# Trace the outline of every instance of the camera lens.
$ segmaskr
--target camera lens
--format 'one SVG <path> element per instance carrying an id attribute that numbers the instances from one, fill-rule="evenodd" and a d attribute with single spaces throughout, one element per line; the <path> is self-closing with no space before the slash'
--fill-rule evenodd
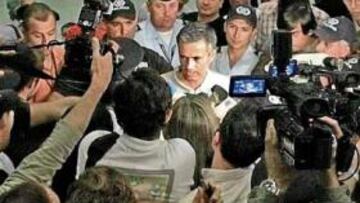
<path id="1" fill-rule="evenodd" d="M 301 114 L 306 117 L 312 118 L 321 117 L 329 114 L 329 108 L 327 103 L 325 100 L 316 98 L 312 98 L 310 99 L 306 99 L 308 100 L 304 101 L 301 107 Z"/>
<path id="2" fill-rule="evenodd" d="M 360 76 L 357 74 L 349 74 L 346 78 L 346 85 L 349 86 L 355 86 L 359 85 L 360 80 Z"/>

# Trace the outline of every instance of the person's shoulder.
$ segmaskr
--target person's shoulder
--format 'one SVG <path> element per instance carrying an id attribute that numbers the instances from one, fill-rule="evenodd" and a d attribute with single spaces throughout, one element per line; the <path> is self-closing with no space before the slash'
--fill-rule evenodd
<path id="1" fill-rule="evenodd" d="M 138 23 L 138 29 L 135 34 L 134 39 L 136 41 L 144 40 L 145 37 L 146 39 L 147 33 L 148 31 L 149 33 L 149 26 L 148 24 L 149 22 L 150 21 L 146 20 L 145 21 Z"/>
<path id="2" fill-rule="evenodd" d="M 216 78 L 222 81 L 230 80 L 230 76 L 222 74 L 212 70 L 209 70 L 209 76 L 213 78 Z"/>
<path id="3" fill-rule="evenodd" d="M 93 131 L 86 135 L 85 136 L 82 140 L 79 145 L 79 151 L 86 151 L 87 153 L 87 150 L 94 142 L 96 140 L 107 135 L 111 134 L 112 132 L 104 130 L 95 130 L 97 131 Z"/>
<path id="4" fill-rule="evenodd" d="M 172 138 L 167 140 L 168 145 L 171 150 L 180 154 L 189 154 L 194 155 L 195 153 L 195 152 L 193 148 L 190 143 L 186 140 L 182 138 Z"/>
<path id="5" fill-rule="evenodd" d="M 196 160 L 196 155 L 195 151 L 191 145 L 187 140 L 180 138 L 173 138 L 168 140 L 167 141 L 167 147 L 166 152 L 169 156 L 176 157 L 176 159 L 177 165 L 182 166 L 188 167 L 193 168 L 191 167 L 195 166 Z"/>
<path id="6" fill-rule="evenodd" d="M 144 30 L 146 26 L 149 21 L 148 20 L 144 20 L 146 21 L 139 22 L 137 26 L 138 26 L 139 30 L 139 31 Z"/>
<path id="7" fill-rule="evenodd" d="M 213 27 L 217 26 L 220 27 L 221 25 L 222 27 L 225 22 L 224 16 L 220 16 L 208 24 L 215 26 Z"/>
<path id="8" fill-rule="evenodd" d="M 7 45 L 11 45 L 15 44 L 23 38 L 23 36 L 19 27 L 14 24 L 0 24 L 0 42 L 3 44 Z"/>
<path id="9" fill-rule="evenodd" d="M 230 82 L 230 75 L 226 75 L 216 72 L 212 70 L 209 70 L 209 80 L 213 82 L 213 84 L 220 85 L 220 86 L 228 91 L 229 86 Z"/>
<path id="10" fill-rule="evenodd" d="M 278 3 L 277 1 L 268 1 L 270 2 L 265 2 L 260 4 L 258 8 L 259 14 L 265 14 L 274 13 L 272 12 L 277 11 Z"/>
<path id="11" fill-rule="evenodd" d="M 189 203 L 193 202 L 195 198 L 197 193 L 198 193 L 198 189 L 194 189 L 196 190 L 193 190 L 184 197 L 178 201 L 180 202 L 178 203 Z"/>
<path id="12" fill-rule="evenodd" d="M 171 70 L 171 71 L 161 74 L 161 78 L 162 76 L 165 80 L 169 81 L 167 80 L 174 80 L 175 79 L 174 76 L 175 78 L 175 73 L 176 71 L 175 70 Z"/>

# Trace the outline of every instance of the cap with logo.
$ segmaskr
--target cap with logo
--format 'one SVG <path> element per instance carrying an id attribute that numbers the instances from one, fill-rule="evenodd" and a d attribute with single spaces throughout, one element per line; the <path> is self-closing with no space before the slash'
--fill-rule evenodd
<path id="1" fill-rule="evenodd" d="M 347 18 L 343 16 L 339 16 L 339 17 L 330 18 L 324 21 L 320 24 L 319 24 L 317 28 L 314 32 L 320 39 L 329 42 L 331 42 L 343 40 L 351 44 L 357 41 L 356 36 L 356 32 L 355 27 L 352 21 Z"/>
<path id="2" fill-rule="evenodd" d="M 227 22 L 232 20 L 235 19 L 242 19 L 244 20 L 253 27 L 256 27 L 257 22 L 257 18 L 255 9 L 253 7 L 245 5 L 242 5 L 232 8 L 231 9 L 225 17 L 224 15 L 224 17 Z"/>
<path id="3" fill-rule="evenodd" d="M 134 4 L 129 0 L 115 0 L 113 3 L 113 9 L 111 15 L 104 15 L 105 19 L 108 20 L 112 20 L 116 18 L 117 17 L 123 17 L 131 20 L 135 20 L 136 18 L 136 10 Z"/>

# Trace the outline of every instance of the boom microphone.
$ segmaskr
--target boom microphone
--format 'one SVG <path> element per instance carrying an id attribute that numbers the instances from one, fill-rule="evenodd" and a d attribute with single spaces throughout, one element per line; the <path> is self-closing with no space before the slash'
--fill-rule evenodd
<path id="1" fill-rule="evenodd" d="M 220 86 L 218 85 L 214 85 L 211 89 L 212 95 L 210 96 L 211 100 L 215 103 L 215 106 L 217 106 L 225 100 L 228 96 L 228 94 L 226 90 Z"/>
<path id="2" fill-rule="evenodd" d="M 9 68 L 20 73 L 22 73 L 29 76 L 34 77 L 53 80 L 55 79 L 51 76 L 41 71 L 43 67 L 42 58 L 29 48 L 24 45 L 19 44 L 21 45 L 8 46 L 4 46 L 0 47 L 0 50 L 6 50 L 11 51 L 9 50 L 15 51 L 15 54 L 0 53 L 0 66 L 4 66 Z M 15 49 L 10 49 L 13 48 Z"/>

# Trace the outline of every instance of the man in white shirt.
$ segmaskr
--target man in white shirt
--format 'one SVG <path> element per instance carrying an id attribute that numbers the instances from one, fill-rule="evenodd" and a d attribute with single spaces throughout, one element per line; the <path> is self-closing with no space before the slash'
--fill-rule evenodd
<path id="1" fill-rule="evenodd" d="M 259 59 L 259 58 L 255 52 L 255 50 L 251 44 L 252 40 L 255 39 L 256 33 L 256 28 L 257 18 L 255 9 L 249 6 L 245 5 L 241 5 L 231 9 L 227 15 L 226 20 L 224 26 L 224 30 L 226 34 L 226 38 L 228 45 L 221 48 L 219 52 L 216 57 L 215 61 L 212 68 L 216 71 L 225 75 L 250 75 L 252 71 L 255 67 Z"/>
<path id="2" fill-rule="evenodd" d="M 140 30 L 135 35 L 135 39 L 140 45 L 153 50 L 166 59 L 173 67 L 177 67 L 179 63 L 178 47 L 176 41 L 176 37 L 180 30 L 183 26 L 183 22 L 181 20 L 177 20 L 178 13 L 180 12 L 181 4 L 180 0 L 148 0 L 147 3 L 150 16 L 147 20 L 139 24 Z"/>
<path id="3" fill-rule="evenodd" d="M 247 203 L 248 195 L 251 189 L 251 180 L 255 165 L 254 165 L 264 151 L 264 144 L 262 138 L 260 136 L 256 136 L 256 112 L 258 109 L 257 103 L 250 99 L 246 99 L 245 101 L 241 102 L 228 112 L 220 125 L 219 129 L 213 137 L 211 146 L 214 152 L 211 164 L 211 168 L 202 168 L 202 174 L 204 181 L 219 186 L 221 193 L 221 200 L 225 203 Z M 194 197 L 198 190 L 195 190 L 179 202 L 182 203 L 194 202 Z"/>
<path id="4" fill-rule="evenodd" d="M 214 85 L 218 85 L 228 91 L 229 85 L 229 77 L 220 74 L 210 70 L 210 66 L 214 59 L 215 55 L 216 39 L 216 35 L 214 30 L 206 24 L 198 22 L 194 22 L 187 25 L 181 30 L 177 38 L 177 41 L 179 45 L 179 52 L 181 65 L 178 69 L 162 75 L 169 84 L 173 94 L 173 99 L 178 94 L 188 93 L 195 94 L 202 92 L 209 94 L 211 93 L 211 89 Z"/>
<path id="5" fill-rule="evenodd" d="M 156 72 L 149 69 L 140 69 L 135 71 L 122 83 L 115 88 L 114 93 L 114 111 L 118 122 L 123 130 L 119 129 L 114 132 L 106 131 L 95 131 L 90 133 L 81 143 L 79 147 L 77 170 L 78 177 L 85 169 L 94 165 L 102 165 L 114 167 L 123 173 L 128 179 L 132 188 L 136 195 L 138 201 L 152 202 L 159 200 L 166 202 L 176 202 L 190 191 L 190 187 L 193 183 L 193 175 L 195 167 L 195 152 L 189 143 L 185 140 L 178 138 L 166 140 L 160 138 L 162 133 L 162 129 L 171 116 L 171 104 L 172 100 L 169 87 L 164 79 L 159 76 Z M 92 150 L 99 148 L 101 153 Z"/>

